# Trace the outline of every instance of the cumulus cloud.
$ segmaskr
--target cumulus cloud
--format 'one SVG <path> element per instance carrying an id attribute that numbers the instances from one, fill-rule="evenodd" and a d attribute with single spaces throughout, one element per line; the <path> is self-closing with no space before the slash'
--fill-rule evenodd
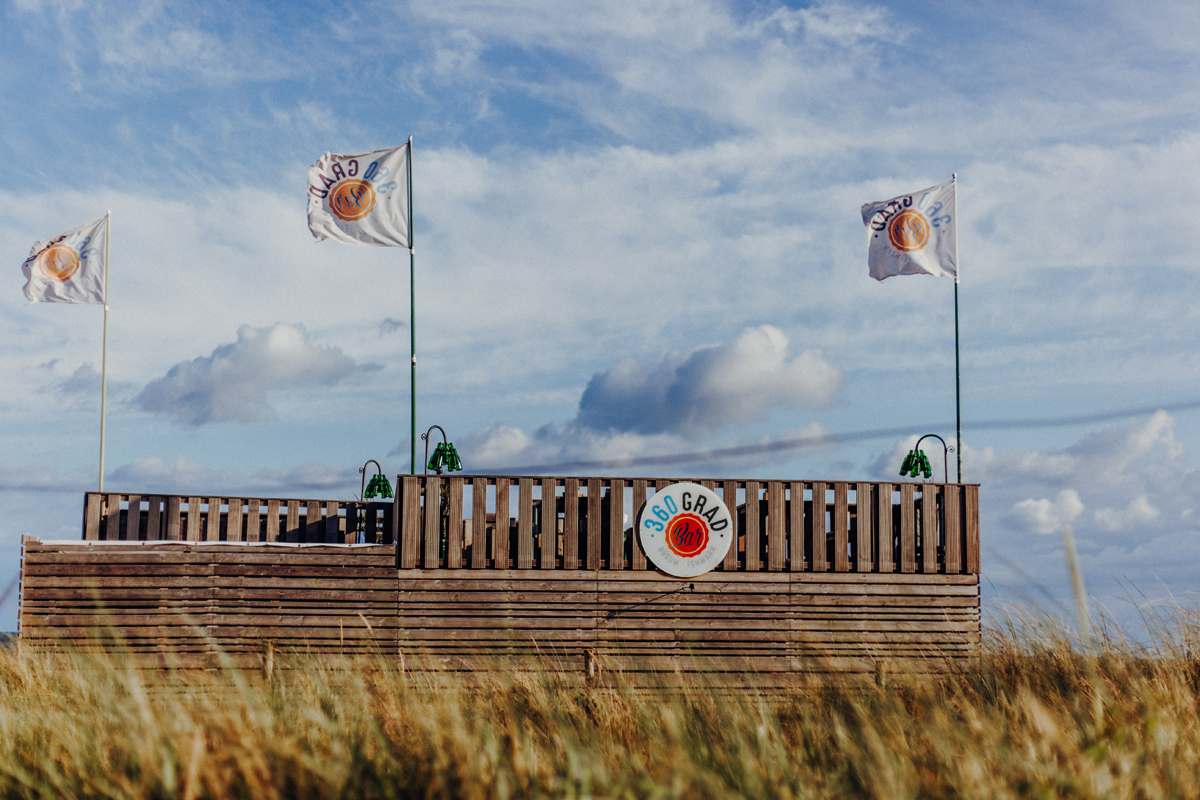
<path id="1" fill-rule="evenodd" d="M 1059 492 L 1055 500 L 1029 498 L 1014 504 L 1011 514 L 1003 519 L 1011 527 L 1040 534 L 1051 534 L 1059 530 L 1062 525 L 1072 522 L 1083 512 L 1084 506 L 1076 490 L 1068 489 Z"/>
<path id="2" fill-rule="evenodd" d="M 254 328 L 245 324 L 239 329 L 237 342 L 218 346 L 211 355 L 175 365 L 163 376 L 148 383 L 132 402 L 146 412 L 165 415 L 192 425 L 226 421 L 265 422 L 274 418 L 273 410 L 267 401 L 267 393 L 274 390 L 331 386 L 357 370 L 354 360 L 335 347 L 323 347 L 312 344 L 303 326 L 278 323 L 268 328 Z"/>
<path id="3" fill-rule="evenodd" d="M 745 329 L 731 342 L 685 352 L 673 351 L 654 366 L 629 358 L 592 377 L 581 398 L 576 425 L 592 430 L 649 434 L 673 433 L 694 437 L 732 426 L 763 421 L 777 407 L 818 407 L 828 405 L 842 384 L 842 370 L 826 361 L 819 350 L 806 350 L 788 361 L 788 336 L 771 324 Z"/>

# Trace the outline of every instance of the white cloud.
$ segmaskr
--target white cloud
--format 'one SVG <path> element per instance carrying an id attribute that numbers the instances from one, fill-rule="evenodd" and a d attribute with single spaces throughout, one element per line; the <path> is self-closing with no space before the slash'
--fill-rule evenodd
<path id="1" fill-rule="evenodd" d="M 223 421 L 264 422 L 273 419 L 274 413 L 267 401 L 267 393 L 274 390 L 308 388 L 333 385 L 355 371 L 354 360 L 335 347 L 323 347 L 312 344 L 303 326 L 279 323 L 269 328 L 253 328 L 245 324 L 239 329 L 237 342 L 217 347 L 211 355 L 175 365 L 162 377 L 151 381 L 133 401 L 143 411 L 171 416 L 179 421 L 194 425 Z"/>
<path id="2" fill-rule="evenodd" d="M 1077 492 L 1071 488 L 1059 492 L 1054 502 L 1046 498 L 1035 500 L 1031 498 L 1019 502 L 1014 505 L 1011 513 L 1003 520 L 1011 527 L 1039 534 L 1051 534 L 1057 532 L 1062 526 L 1075 520 L 1084 510 L 1084 506 Z"/>
<path id="3" fill-rule="evenodd" d="M 819 350 L 807 350 L 788 361 L 788 337 L 775 326 L 765 325 L 744 330 L 730 343 L 696 349 L 690 352 L 672 352 L 654 366 L 628 358 L 592 378 L 582 396 L 576 425 L 597 431 L 634 432 L 644 434 L 671 433 L 696 436 L 765 420 L 773 409 L 780 407 L 802 408 L 827 406 L 842 384 L 842 371 L 825 360 Z"/>

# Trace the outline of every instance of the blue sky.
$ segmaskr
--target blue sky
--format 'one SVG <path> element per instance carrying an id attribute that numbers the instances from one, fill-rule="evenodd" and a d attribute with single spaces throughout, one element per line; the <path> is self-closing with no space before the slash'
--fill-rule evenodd
<path id="1" fill-rule="evenodd" d="M 912 435 L 679 468 L 682 476 L 890 479 L 916 434 L 954 431 L 952 282 L 920 276 L 871 281 L 858 206 L 959 176 L 965 480 L 983 484 L 986 597 L 1022 591 L 1049 603 L 1068 592 L 1057 526 L 1072 523 L 1096 600 L 1129 617 L 1132 597 L 1187 599 L 1200 582 L 1189 563 L 1200 550 L 1199 413 L 1185 409 L 1058 427 L 972 428 L 972 421 L 1067 417 L 1200 401 L 1200 261 L 1196 237 L 1198 7 L 1184 3 L 737 3 L 703 2 L 122 3 L 15 0 L 0 9 L 0 260 L 10 265 L 8 290 L 0 293 L 0 582 L 17 573 L 20 536 L 76 537 L 83 491 L 94 484 L 98 434 L 99 308 L 24 304 L 20 266 L 33 242 L 113 210 L 110 340 L 109 489 L 346 497 L 357 492 L 359 464 L 381 458 L 392 473 L 408 468 L 407 253 L 314 242 L 304 226 L 304 174 L 321 152 L 362 152 L 414 139 L 420 426 L 446 426 L 470 469 L 683 452 L 808 435 L 913 426 Z M 0 628 L 16 619 L 10 600 Z"/>

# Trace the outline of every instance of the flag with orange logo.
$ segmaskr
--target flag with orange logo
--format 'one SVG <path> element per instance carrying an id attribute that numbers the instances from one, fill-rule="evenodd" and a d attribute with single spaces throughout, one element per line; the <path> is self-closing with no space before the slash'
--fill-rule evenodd
<path id="1" fill-rule="evenodd" d="M 105 304 L 105 288 L 107 215 L 46 240 L 37 242 L 23 265 L 23 272 L 27 280 L 23 292 L 31 302 L 54 302 L 80 304 Z"/>
<path id="2" fill-rule="evenodd" d="M 337 155 L 326 153 L 310 168 L 308 182 L 308 218 L 310 231 L 318 240 L 332 239 L 343 243 L 374 246 L 411 247 L 410 193 L 410 143 L 399 147 L 355 155 Z"/>
<path id="3" fill-rule="evenodd" d="M 926 274 L 958 278 L 958 255 L 956 233 L 956 179 L 933 187 L 880 202 L 868 203 L 862 206 L 862 218 L 869 234 L 869 276 L 881 281 L 893 275 Z"/>

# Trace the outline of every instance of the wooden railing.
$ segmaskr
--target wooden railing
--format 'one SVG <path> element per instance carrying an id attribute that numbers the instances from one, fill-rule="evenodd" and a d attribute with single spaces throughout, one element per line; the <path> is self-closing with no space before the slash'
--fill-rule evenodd
<path id="1" fill-rule="evenodd" d="M 647 570 L 647 558 L 635 541 L 636 516 L 650 492 L 679 479 L 468 476 L 399 476 L 399 567 L 409 568 Z M 979 573 L 978 485 L 799 481 L 699 480 L 720 493 L 732 512 L 736 508 L 737 548 L 731 548 L 720 569 L 734 571 Z M 477 520 L 484 520 L 482 535 L 476 538 Z"/>
<path id="2" fill-rule="evenodd" d="M 105 541 L 134 540 L 339 543 L 393 543 L 395 534 L 394 502 L 354 502 L 321 500 L 89 493 L 85 495 L 83 539 Z"/>
<path id="3" fill-rule="evenodd" d="M 650 493 L 679 479 L 401 475 L 397 480 L 398 496 L 394 504 L 314 500 L 87 493 L 85 504 L 83 539 L 341 543 L 398 543 L 396 564 L 402 569 L 653 570 L 635 539 L 636 515 Z M 736 518 L 737 540 L 718 570 L 744 572 L 847 572 L 977 574 L 980 568 L 978 484 L 725 480 L 697 480 L 721 494 Z"/>

